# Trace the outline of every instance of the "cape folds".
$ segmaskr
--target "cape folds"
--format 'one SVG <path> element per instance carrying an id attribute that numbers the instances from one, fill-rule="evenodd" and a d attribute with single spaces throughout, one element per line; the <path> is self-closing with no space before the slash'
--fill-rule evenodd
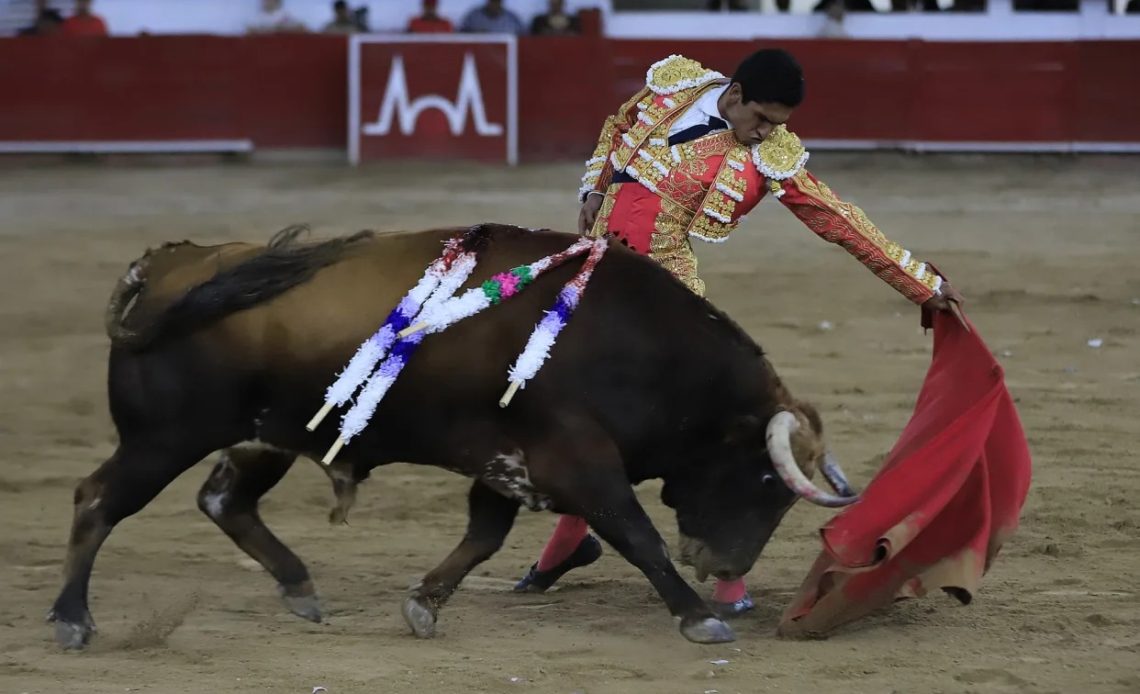
<path id="1" fill-rule="evenodd" d="M 1004 384 L 1003 371 L 974 328 L 967 329 L 950 314 L 941 311 L 932 318 L 935 332 L 932 361 L 908 425 L 858 502 L 837 515 L 821 529 L 823 550 L 780 620 L 779 633 L 784 636 L 819 636 L 900 599 L 920 596 L 940 588 L 968 605 L 1004 542 L 1014 533 L 1030 484 L 1032 459 L 1014 403 Z"/>

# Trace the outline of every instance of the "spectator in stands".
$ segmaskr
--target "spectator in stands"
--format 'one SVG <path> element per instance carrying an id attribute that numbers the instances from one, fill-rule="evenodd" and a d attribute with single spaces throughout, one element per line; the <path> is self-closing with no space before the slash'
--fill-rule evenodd
<path id="1" fill-rule="evenodd" d="M 248 33 L 266 33 L 303 32 L 307 31 L 307 27 L 299 20 L 290 14 L 284 9 L 283 0 L 261 0 L 261 9 L 256 19 L 247 28 Z"/>
<path id="2" fill-rule="evenodd" d="M 359 31 L 365 33 L 371 33 L 369 14 L 369 8 L 365 5 L 363 5 L 358 7 L 352 12 L 356 22 Z"/>
<path id="3" fill-rule="evenodd" d="M 75 13 L 64 21 L 60 28 L 60 33 L 69 36 L 108 36 L 108 30 L 103 19 L 91 11 L 92 0 L 76 0 Z"/>
<path id="4" fill-rule="evenodd" d="M 575 14 L 567 14 L 564 10 L 564 0 L 549 0 L 549 9 L 547 13 L 535 16 L 531 25 L 531 33 L 537 35 L 567 35 L 578 34 L 580 30 L 579 17 Z"/>
<path id="5" fill-rule="evenodd" d="M 720 11 L 726 4 L 729 11 L 745 11 L 750 9 L 747 4 L 746 0 L 708 0 L 707 6 L 709 11 Z"/>
<path id="6" fill-rule="evenodd" d="M 823 27 L 820 33 L 821 38 L 846 38 L 849 36 L 843 24 L 845 12 L 845 8 L 843 0 L 825 0 L 820 4 L 825 4 L 824 10 L 825 16 Z"/>
<path id="7" fill-rule="evenodd" d="M 953 4 L 945 11 L 958 12 L 985 12 L 986 8 L 986 0 L 954 0 Z"/>
<path id="8" fill-rule="evenodd" d="M 876 12 L 875 8 L 869 0 L 820 0 L 813 8 L 812 12 L 826 12 L 836 3 L 841 4 L 844 13 L 850 11 L 865 12 Z"/>
<path id="9" fill-rule="evenodd" d="M 65 20 L 59 11 L 50 7 L 47 0 L 36 0 L 34 20 L 32 24 L 19 30 L 16 35 L 24 36 L 45 35 L 55 33 Z"/>
<path id="10" fill-rule="evenodd" d="M 407 29 L 408 33 L 449 33 L 453 31 L 453 27 L 450 21 L 439 15 L 437 11 L 438 0 L 423 0 L 422 7 L 422 14 L 418 17 L 411 19 Z"/>
<path id="11" fill-rule="evenodd" d="M 1013 7 L 1015 11 L 1078 11 L 1078 0 L 1013 0 Z"/>
<path id="12" fill-rule="evenodd" d="M 356 18 L 346 0 L 336 0 L 333 5 L 334 18 L 322 29 L 326 33 L 341 33 L 350 34 L 361 30 Z"/>
<path id="13" fill-rule="evenodd" d="M 953 0 L 949 6 L 942 6 L 938 0 L 891 0 L 891 12 L 985 12 L 986 0 Z"/>
<path id="14" fill-rule="evenodd" d="M 503 6 L 503 0 L 487 0 L 485 5 L 472 9 L 464 18 L 460 26 L 460 31 L 471 33 L 508 33 L 520 35 L 525 33 L 525 26 L 518 16 Z"/>
<path id="15" fill-rule="evenodd" d="M 937 12 L 942 10 L 937 0 L 890 0 L 890 12 L 908 12 L 931 11 Z"/>

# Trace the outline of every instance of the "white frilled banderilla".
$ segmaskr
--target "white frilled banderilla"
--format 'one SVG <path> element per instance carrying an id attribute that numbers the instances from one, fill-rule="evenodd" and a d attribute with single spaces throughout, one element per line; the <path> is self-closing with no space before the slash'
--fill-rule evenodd
<path id="1" fill-rule="evenodd" d="M 325 465 L 330 464 L 341 449 L 365 428 L 379 404 L 425 336 L 442 331 L 458 322 L 517 295 L 543 273 L 583 254 L 588 254 L 581 268 L 561 289 L 553 306 L 536 325 L 524 349 L 508 372 L 509 386 L 499 402 L 501 407 L 508 406 L 515 393 L 541 370 L 557 338 L 577 307 L 594 269 L 606 251 L 607 240 L 582 238 L 563 251 L 495 275 L 480 286 L 455 297 L 455 293 L 469 277 L 477 263 L 476 253 L 462 249 L 458 239 L 449 240 L 441 256 L 430 265 L 421 279 L 390 314 L 381 328 L 362 344 L 333 384 L 327 388 L 324 405 L 306 426 L 312 432 L 334 407 L 345 405 L 360 388 L 353 405 L 342 417 L 339 437 L 322 459 Z"/>

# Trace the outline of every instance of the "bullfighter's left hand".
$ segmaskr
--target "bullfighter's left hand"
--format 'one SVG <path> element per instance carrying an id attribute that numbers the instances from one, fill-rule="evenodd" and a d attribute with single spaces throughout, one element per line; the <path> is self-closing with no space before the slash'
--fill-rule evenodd
<path id="1" fill-rule="evenodd" d="M 951 302 L 956 303 L 959 307 L 965 304 L 964 298 L 949 282 L 945 281 L 940 286 L 940 293 L 930 298 L 923 304 L 923 308 L 929 310 L 938 310 L 947 311 L 952 310 Z"/>
<path id="2" fill-rule="evenodd" d="M 921 324 L 924 329 L 930 329 L 933 325 L 933 311 L 948 311 L 952 313 L 963 327 L 969 332 L 970 327 L 959 307 L 964 303 L 964 298 L 947 280 L 940 285 L 940 292 L 923 303 L 921 307 Z"/>

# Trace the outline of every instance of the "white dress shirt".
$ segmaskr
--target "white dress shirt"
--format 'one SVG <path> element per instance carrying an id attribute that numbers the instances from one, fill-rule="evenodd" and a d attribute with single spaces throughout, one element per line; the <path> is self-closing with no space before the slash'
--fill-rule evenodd
<path id="1" fill-rule="evenodd" d="M 722 94 L 727 90 L 730 85 L 726 85 L 713 89 L 703 95 L 695 102 L 679 117 L 670 125 L 669 136 L 693 126 L 707 124 L 710 117 L 715 117 L 727 121 L 720 113 L 717 103 Z M 728 128 L 719 128 L 709 132 L 716 132 Z"/>

